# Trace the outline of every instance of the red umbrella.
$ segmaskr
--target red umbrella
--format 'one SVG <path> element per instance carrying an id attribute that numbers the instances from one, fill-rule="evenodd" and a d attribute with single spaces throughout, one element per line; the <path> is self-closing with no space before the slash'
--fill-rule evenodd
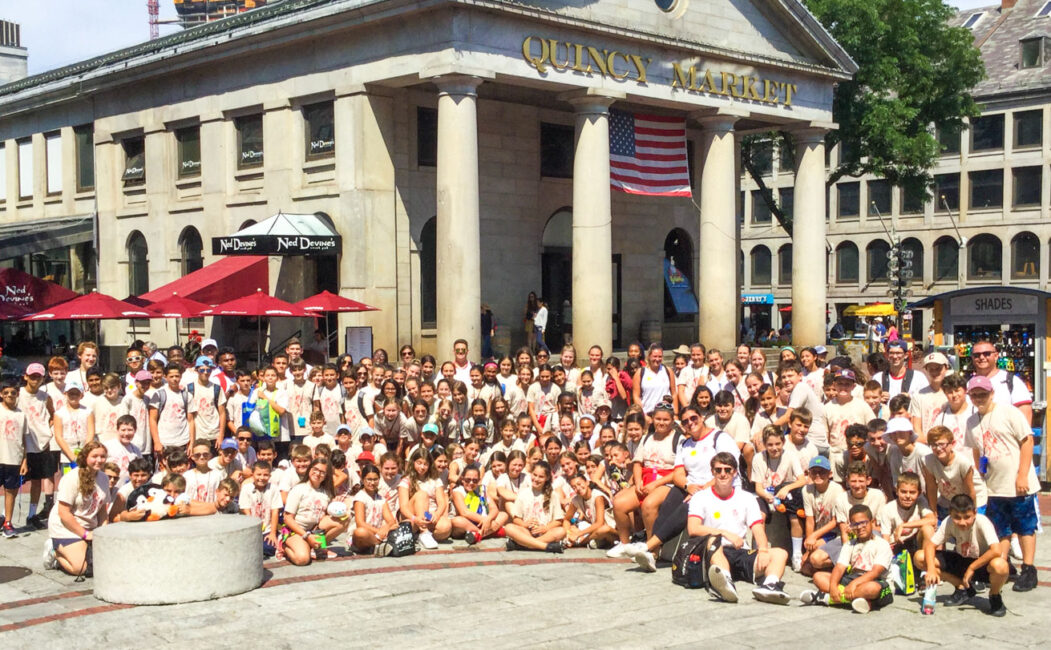
<path id="1" fill-rule="evenodd" d="M 77 297 L 79 294 L 54 283 L 36 277 L 14 268 L 0 269 L 0 320 L 19 319 Z"/>
<path id="2" fill-rule="evenodd" d="M 150 312 L 107 295 L 94 291 L 89 294 L 79 296 L 48 309 L 23 318 L 24 321 L 94 320 L 148 318 L 155 317 Z"/>
<path id="3" fill-rule="evenodd" d="M 256 293 L 229 301 L 203 311 L 200 315 L 209 316 L 242 316 L 275 317 L 308 317 L 312 315 L 297 306 L 264 293 L 260 288 Z M 261 361 L 261 349 L 257 349 L 257 363 Z M 261 323 L 257 321 L 257 341 L 261 328 Z"/>
<path id="4" fill-rule="evenodd" d="M 211 309 L 210 305 L 186 298 L 185 298 L 174 293 L 168 297 L 148 305 L 147 309 L 154 312 L 160 317 L 177 319 L 192 318 L 199 316 L 204 311 Z"/>
<path id="5" fill-rule="evenodd" d="M 326 290 L 294 304 L 306 311 L 315 313 L 376 311 L 380 309 L 334 294 Z M 326 362 L 328 357 L 330 336 L 328 318 L 325 319 L 326 327 Z"/>

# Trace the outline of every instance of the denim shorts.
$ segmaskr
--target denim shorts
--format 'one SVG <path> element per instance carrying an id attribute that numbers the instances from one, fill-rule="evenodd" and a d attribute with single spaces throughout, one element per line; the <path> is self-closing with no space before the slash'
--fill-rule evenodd
<path id="1" fill-rule="evenodd" d="M 1034 535 L 1037 529 L 1038 521 L 1035 506 L 1036 493 L 1027 496 L 1007 497 L 989 497 L 986 512 L 987 517 L 991 520 L 1001 540 L 1014 534 L 1025 536 Z"/>

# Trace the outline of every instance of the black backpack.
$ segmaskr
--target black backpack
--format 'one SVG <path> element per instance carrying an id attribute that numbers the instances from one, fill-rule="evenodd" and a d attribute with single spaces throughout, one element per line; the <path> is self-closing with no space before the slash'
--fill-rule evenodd
<path id="1" fill-rule="evenodd" d="M 391 529 L 388 533 L 386 541 L 390 549 L 388 557 L 401 557 L 414 554 L 416 551 L 416 546 L 411 524 L 408 522 L 401 522 L 398 527 Z"/>
<path id="2" fill-rule="evenodd" d="M 720 548 L 722 539 L 721 535 L 708 535 L 706 536 L 693 536 L 681 542 L 675 552 L 672 562 L 671 574 L 673 583 L 689 589 L 697 589 L 709 587 L 708 572 L 711 556 Z"/>

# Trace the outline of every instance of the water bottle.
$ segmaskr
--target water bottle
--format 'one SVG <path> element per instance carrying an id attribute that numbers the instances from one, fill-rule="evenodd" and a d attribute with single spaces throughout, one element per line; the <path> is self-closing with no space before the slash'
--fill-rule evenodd
<path id="1" fill-rule="evenodd" d="M 923 595 L 921 610 L 921 615 L 933 615 L 936 603 L 937 585 L 931 585 L 926 588 Z"/>
<path id="2" fill-rule="evenodd" d="M 988 457 L 983 455 L 979 459 L 979 470 L 980 474 L 984 475 L 987 473 L 989 460 Z"/>
<path id="3" fill-rule="evenodd" d="M 428 512 L 425 512 L 424 516 L 424 520 L 428 522 L 432 521 L 432 513 Z"/>

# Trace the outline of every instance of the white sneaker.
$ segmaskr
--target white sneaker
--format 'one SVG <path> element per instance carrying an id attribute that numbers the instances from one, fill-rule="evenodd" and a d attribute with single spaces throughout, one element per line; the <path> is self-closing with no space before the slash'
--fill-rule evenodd
<path id="1" fill-rule="evenodd" d="M 803 605 L 809 605 L 828 604 L 828 595 L 817 590 L 809 589 L 811 590 L 805 590 L 800 594 L 799 599 Z"/>
<path id="2" fill-rule="evenodd" d="M 871 610 L 871 605 L 868 600 L 861 598 L 856 598 L 851 601 L 851 606 L 854 611 L 861 614 L 868 614 Z"/>
<path id="3" fill-rule="evenodd" d="M 46 570 L 52 570 L 58 567 L 57 559 L 57 555 L 50 538 L 45 538 L 45 546 L 42 558 L 43 565 Z"/>
<path id="4" fill-rule="evenodd" d="M 385 557 L 390 554 L 391 550 L 390 544 L 386 541 L 382 541 L 374 547 L 374 555 L 377 557 Z"/>
<path id="5" fill-rule="evenodd" d="M 791 562 L 791 566 L 792 570 L 796 573 L 801 573 L 801 566 L 802 560 L 801 556 L 793 556 Z"/>
<path id="6" fill-rule="evenodd" d="M 629 543 L 626 547 L 624 553 L 626 557 L 634 560 L 638 556 L 648 551 L 648 548 L 645 542 L 637 542 L 633 543 Z"/>
<path id="7" fill-rule="evenodd" d="M 734 603 L 738 602 L 738 596 L 732 579 L 729 573 L 718 566 L 714 565 L 709 568 L 708 576 L 709 578 L 709 583 L 718 596 L 723 600 L 730 603 Z"/>
<path id="8" fill-rule="evenodd" d="M 647 550 L 643 550 L 642 552 L 634 554 L 632 558 L 640 568 L 647 572 L 656 572 L 656 564 L 654 555 Z"/>
<path id="9" fill-rule="evenodd" d="M 438 544 L 430 531 L 423 531 L 418 534 L 418 539 L 422 547 L 427 550 L 434 550 L 438 548 Z"/>
<path id="10" fill-rule="evenodd" d="M 1022 551 L 1017 537 L 1012 537 L 1010 544 L 1010 556 L 1014 559 L 1020 561 L 1023 559 Z"/>
<path id="11" fill-rule="evenodd" d="M 618 541 L 606 553 L 607 558 L 620 559 L 627 557 L 628 550 L 631 544 L 624 544 Z"/>
<path id="12" fill-rule="evenodd" d="M 755 599 L 763 602 L 781 605 L 787 605 L 791 600 L 787 593 L 783 592 L 784 583 L 778 582 L 771 585 L 761 585 L 753 589 L 752 594 Z"/>

